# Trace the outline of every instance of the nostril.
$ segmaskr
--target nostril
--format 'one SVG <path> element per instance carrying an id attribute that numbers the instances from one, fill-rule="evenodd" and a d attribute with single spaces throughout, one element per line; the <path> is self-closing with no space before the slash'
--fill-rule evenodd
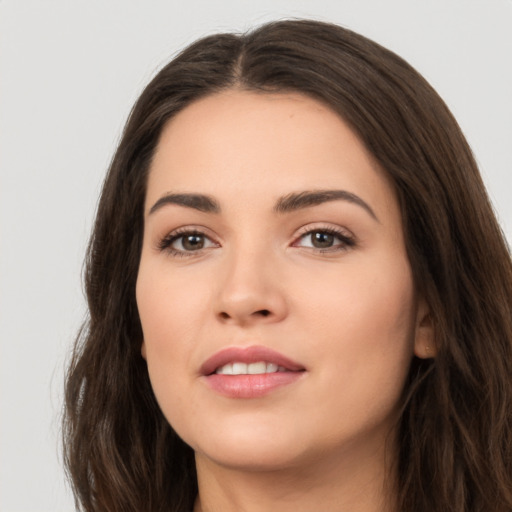
<path id="1" fill-rule="evenodd" d="M 262 309 L 260 310 L 256 310 L 252 312 L 248 312 L 247 314 L 237 314 L 237 312 L 232 312 L 232 314 L 225 311 L 221 311 L 218 315 L 220 319 L 224 321 L 235 320 L 241 320 L 244 318 L 249 319 L 250 317 L 254 319 L 255 317 L 266 318 L 273 314 L 269 309 Z"/>

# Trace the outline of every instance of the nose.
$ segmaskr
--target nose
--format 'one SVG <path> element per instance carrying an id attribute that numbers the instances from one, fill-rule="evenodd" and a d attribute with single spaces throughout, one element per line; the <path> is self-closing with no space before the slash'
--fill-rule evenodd
<path id="1" fill-rule="evenodd" d="M 245 253 L 225 260 L 222 277 L 219 281 L 219 288 L 216 315 L 222 323 L 244 326 L 249 326 L 254 324 L 279 322 L 287 316 L 288 309 L 282 277 L 272 258 L 263 254 L 249 254 Z"/>

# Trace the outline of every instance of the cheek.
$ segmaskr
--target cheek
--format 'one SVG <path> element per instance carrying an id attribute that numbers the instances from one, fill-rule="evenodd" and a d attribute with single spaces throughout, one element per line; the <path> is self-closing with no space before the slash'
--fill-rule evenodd
<path id="1" fill-rule="evenodd" d="M 329 288 L 310 288 L 310 302 L 314 309 L 309 308 L 309 315 L 317 320 L 309 327 L 308 339 L 315 344 L 314 355 L 323 371 L 319 377 L 326 389 L 336 387 L 336 392 L 329 395 L 332 408 L 349 407 L 355 415 L 365 415 L 371 410 L 379 418 L 394 408 L 400 397 L 413 353 L 415 310 L 413 282 L 408 263 L 399 259 L 387 262 L 381 260 L 380 265 L 365 265 L 360 268 L 352 267 L 349 272 L 343 272 L 338 278 L 329 280 Z M 345 399 L 340 399 L 340 393 L 344 395 Z"/>
<path id="2" fill-rule="evenodd" d="M 146 265 L 143 257 L 137 281 L 136 292 L 137 304 L 144 336 L 146 350 L 157 352 L 178 350 L 191 345 L 185 341 L 196 330 L 202 325 L 201 320 L 204 316 L 205 311 L 207 288 L 199 286 L 202 281 L 184 272 L 170 270 L 166 265 L 155 262 Z"/>
<path id="3" fill-rule="evenodd" d="M 385 350 L 396 344 L 403 346 L 405 337 L 409 340 L 414 324 L 415 301 L 412 277 L 408 262 L 399 256 L 395 259 L 389 256 L 374 258 L 374 262 L 358 261 L 334 275 L 324 276 L 315 281 L 317 286 L 308 286 L 307 293 L 302 293 L 307 299 L 311 318 L 322 319 L 318 322 L 317 329 L 332 329 L 335 338 L 357 348 L 367 347 L 372 349 Z M 360 340 L 356 345 L 350 341 Z"/>
<path id="4" fill-rule="evenodd" d="M 154 262 L 145 266 L 143 258 L 139 271 L 136 290 L 137 304 L 143 332 L 143 340 L 142 353 L 147 362 L 149 375 L 156 398 L 169 422 L 173 420 L 168 413 L 186 407 L 184 395 L 179 391 L 187 388 L 193 376 L 192 370 L 196 345 L 194 341 L 199 337 L 204 325 L 207 301 L 205 295 L 208 290 L 198 287 L 193 279 L 184 279 L 170 273 L 169 269 Z"/>

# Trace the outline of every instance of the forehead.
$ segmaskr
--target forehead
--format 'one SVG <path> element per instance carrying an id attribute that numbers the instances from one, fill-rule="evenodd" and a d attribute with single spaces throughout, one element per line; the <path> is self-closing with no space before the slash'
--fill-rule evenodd
<path id="1" fill-rule="evenodd" d="M 169 121 L 162 132 L 150 171 L 147 196 L 147 206 L 158 199 L 159 195 L 170 192 L 198 192 L 215 196 L 220 200 L 237 198 L 247 205 L 256 198 L 272 200 L 291 192 L 309 189 L 344 189 L 363 196 L 381 210 L 397 209 L 394 193 L 387 177 L 353 131 L 341 117 L 322 103 L 302 94 L 274 94 L 229 90 L 206 97 L 191 104 Z"/>

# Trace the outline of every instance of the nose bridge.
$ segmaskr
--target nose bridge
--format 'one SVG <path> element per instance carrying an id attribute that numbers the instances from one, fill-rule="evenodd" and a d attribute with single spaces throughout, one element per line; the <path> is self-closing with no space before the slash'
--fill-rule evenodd
<path id="1" fill-rule="evenodd" d="M 282 319 L 286 314 L 286 302 L 282 287 L 277 278 L 277 256 L 270 246 L 264 243 L 258 244 L 253 240 L 249 243 L 242 242 L 233 246 L 226 255 L 220 283 L 218 306 L 217 313 L 222 320 L 243 324 L 265 321 L 268 322 Z"/>

